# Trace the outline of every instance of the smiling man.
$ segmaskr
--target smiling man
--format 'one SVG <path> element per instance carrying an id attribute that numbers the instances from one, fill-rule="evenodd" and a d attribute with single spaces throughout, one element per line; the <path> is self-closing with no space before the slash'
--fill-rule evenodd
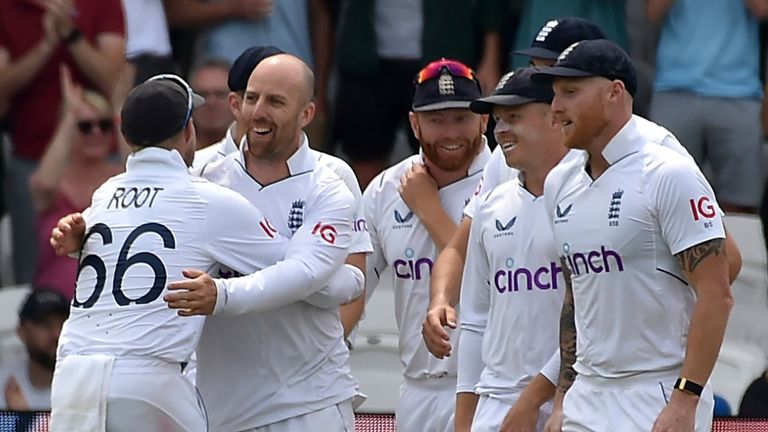
<path id="1" fill-rule="evenodd" d="M 452 430 L 457 367 L 455 359 L 440 360 L 430 355 L 420 333 L 421 322 L 425 317 L 428 304 L 431 267 L 439 252 L 447 244 L 462 216 L 462 211 L 478 184 L 482 170 L 490 154 L 484 136 L 487 117 L 469 111 L 470 102 L 482 96 L 480 87 L 471 69 L 456 61 L 443 59 L 430 63 L 416 77 L 412 111 L 409 116 L 413 132 L 420 144 L 421 152 L 402 161 L 378 175 L 365 190 L 363 201 L 374 251 L 368 262 L 366 294 L 370 297 L 384 268 L 392 266 L 395 297 L 395 312 L 400 338 L 400 356 L 404 369 L 405 380 L 396 411 L 398 430 L 408 432 L 432 432 Z"/>

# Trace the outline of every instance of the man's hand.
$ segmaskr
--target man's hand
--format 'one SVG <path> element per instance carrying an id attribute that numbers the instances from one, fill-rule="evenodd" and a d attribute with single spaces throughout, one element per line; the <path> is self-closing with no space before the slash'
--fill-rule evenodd
<path id="1" fill-rule="evenodd" d="M 539 415 L 539 409 L 536 407 L 518 400 L 510 409 L 506 415 L 500 428 L 500 432 L 535 432 Z"/>
<path id="2" fill-rule="evenodd" d="M 171 291 L 179 291 L 170 294 L 166 294 L 163 298 L 171 309 L 179 309 L 178 316 L 211 315 L 213 312 L 216 304 L 217 296 L 217 290 L 215 282 L 208 274 L 197 270 L 184 270 L 183 274 L 188 280 L 171 283 L 167 288 Z"/>
<path id="3" fill-rule="evenodd" d="M 555 407 L 552 412 L 550 416 L 546 422 L 544 427 L 543 432 L 561 432 L 562 430 L 563 416 L 562 407 Z"/>
<path id="4" fill-rule="evenodd" d="M 654 423 L 652 432 L 693 432 L 695 424 L 695 415 L 699 397 L 678 390 L 674 390 L 668 404 L 661 412 Z"/>
<path id="5" fill-rule="evenodd" d="M 82 243 L 85 233 L 86 225 L 81 213 L 73 213 L 60 219 L 56 226 L 53 228 L 49 242 L 51 246 L 55 251 L 56 255 L 61 256 L 80 251 L 82 247 Z"/>
<path id="6" fill-rule="evenodd" d="M 456 325 L 456 312 L 454 308 L 447 304 L 441 304 L 439 305 L 431 306 L 423 323 L 422 334 L 426 345 L 428 349 L 433 355 L 439 359 L 450 356 L 452 348 L 449 335 L 443 327 L 447 326 L 455 330 Z"/>
<path id="7" fill-rule="evenodd" d="M 14 376 L 11 376 L 6 382 L 4 388 L 4 393 L 7 409 L 14 411 L 29 411 L 29 406 L 27 400 L 19 384 Z"/>
<path id="8" fill-rule="evenodd" d="M 75 28 L 75 24 L 73 19 L 77 12 L 72 0 L 44 0 L 45 7 L 48 14 L 52 15 L 55 29 L 60 38 L 67 38 Z"/>
<path id="9" fill-rule="evenodd" d="M 399 194 L 408 207 L 421 219 L 429 212 L 434 210 L 436 206 L 441 206 L 440 202 L 437 184 L 424 165 L 420 163 L 414 163 L 400 179 Z"/>
<path id="10" fill-rule="evenodd" d="M 237 18 L 243 19 L 242 18 L 254 20 L 260 20 L 270 15 L 273 9 L 273 0 L 233 0 L 234 14 Z"/>

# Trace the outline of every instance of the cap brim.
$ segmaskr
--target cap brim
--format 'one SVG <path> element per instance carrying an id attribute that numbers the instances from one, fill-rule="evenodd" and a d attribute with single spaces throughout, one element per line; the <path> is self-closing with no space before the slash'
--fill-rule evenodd
<path id="1" fill-rule="evenodd" d="M 536 82 L 543 83 L 550 83 L 557 77 L 588 77 L 596 75 L 586 71 L 567 67 L 555 66 L 553 67 L 545 67 L 536 72 L 531 75 L 531 79 Z"/>
<path id="2" fill-rule="evenodd" d="M 494 106 L 517 106 L 537 101 L 536 99 L 517 95 L 494 95 L 486 97 L 474 101 L 470 104 L 470 108 L 473 112 L 481 114 L 490 114 L 492 111 Z"/>
<path id="3" fill-rule="evenodd" d="M 445 109 L 463 109 L 469 108 L 472 101 L 444 101 L 416 107 L 412 107 L 412 111 L 417 112 L 423 112 L 440 110 Z"/>
<path id="4" fill-rule="evenodd" d="M 204 104 L 205 103 L 205 99 L 201 96 L 195 93 L 193 93 L 193 108 L 196 108 Z"/>
<path id="5" fill-rule="evenodd" d="M 558 58 L 560 53 L 554 51 L 539 47 L 530 47 L 523 49 L 514 51 L 513 54 L 516 55 L 521 55 L 550 60 L 555 60 Z"/>

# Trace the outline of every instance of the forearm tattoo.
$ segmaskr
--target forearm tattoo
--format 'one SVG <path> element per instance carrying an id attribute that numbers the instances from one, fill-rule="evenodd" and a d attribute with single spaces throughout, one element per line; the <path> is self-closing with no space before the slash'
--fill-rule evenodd
<path id="1" fill-rule="evenodd" d="M 571 273 L 566 264 L 565 260 L 561 258 L 561 265 L 565 282 L 565 292 L 560 321 L 560 355 L 561 359 L 558 386 L 563 393 L 567 391 L 573 383 L 577 374 L 573 368 L 576 358 L 576 334 L 574 308 L 574 303 L 571 278 Z"/>
<path id="2" fill-rule="evenodd" d="M 683 270 L 688 273 L 692 273 L 705 258 L 712 255 L 716 256 L 721 254 L 725 254 L 725 240 L 721 238 L 710 240 L 691 247 L 675 255 L 675 257 Z"/>

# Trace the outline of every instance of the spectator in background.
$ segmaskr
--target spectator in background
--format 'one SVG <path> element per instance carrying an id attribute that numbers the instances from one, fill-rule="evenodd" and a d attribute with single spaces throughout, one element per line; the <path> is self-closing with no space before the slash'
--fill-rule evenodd
<path id="1" fill-rule="evenodd" d="M 305 129 L 314 148 L 321 149 L 325 147 L 325 121 L 327 110 L 327 87 L 331 64 L 331 50 L 333 39 L 329 0 L 209 0 L 165 0 L 171 27 L 190 27 L 204 30 L 200 35 L 196 62 L 212 58 L 223 58 L 232 63 L 245 50 L 254 45 L 271 45 L 300 58 L 312 69 L 316 77 L 315 94 L 316 115 L 312 123 Z"/>
<path id="2" fill-rule="evenodd" d="M 443 57 L 458 60 L 474 68 L 484 90 L 491 92 L 501 75 L 501 62 L 499 30 L 502 18 L 500 0 L 454 0 L 448 8 L 441 0 L 356 0 L 344 2 L 340 19 L 338 65 L 339 74 L 337 102 L 334 117 L 334 133 L 357 175 L 361 187 L 365 188 L 372 178 L 388 166 L 397 129 L 407 124 L 413 93 L 413 76 L 431 59 Z M 415 152 L 419 145 L 408 131 L 411 147 Z"/>
<path id="3" fill-rule="evenodd" d="M 41 288 L 31 291 L 19 312 L 19 322 L 17 333 L 26 349 L 28 356 L 5 364 L 0 369 L 0 383 L 3 387 L 3 397 L 0 409 L 20 411 L 35 410 L 51 410 L 51 385 L 56 359 L 58 341 L 62 326 L 69 314 L 69 301 L 56 291 Z"/>
<path id="4" fill-rule="evenodd" d="M 38 214 L 37 223 L 37 237 L 40 248 L 34 285 L 53 288 L 70 300 L 73 295 L 78 265 L 77 261 L 65 256 L 57 256 L 48 245 L 51 231 L 59 219 L 70 213 L 81 211 L 89 206 L 93 193 L 105 180 L 121 171 L 120 166 L 107 160 L 115 144 L 114 119 L 109 102 L 104 97 L 93 91 L 85 91 L 72 81 L 69 71 L 63 65 L 61 75 L 61 90 L 63 95 L 62 112 L 58 126 L 39 164 L 31 176 L 29 186 L 34 204 Z"/>
<path id="5" fill-rule="evenodd" d="M 0 1 L 0 107 L 8 106 L 11 155 L 7 161 L 5 182 L 7 207 L 11 217 L 13 233 L 14 273 L 18 284 L 32 281 L 37 255 L 37 242 L 29 240 L 35 237 L 35 213 L 28 187 L 29 177 L 36 167 L 55 129 L 62 95 L 59 86 L 59 64 L 65 64 L 72 72 L 73 80 L 80 85 L 96 89 L 106 95 L 110 96 L 124 60 L 124 26 L 121 0 L 53 0 L 23 1 Z"/>
<path id="6" fill-rule="evenodd" d="M 190 74 L 190 84 L 194 91 L 205 99 L 205 103 L 194 111 L 193 115 L 197 136 L 197 150 L 202 149 L 220 141 L 226 134 L 234 119 L 228 103 L 229 88 L 227 83 L 230 65 L 226 60 L 209 59 L 198 65 Z"/>
<path id="7" fill-rule="evenodd" d="M 711 181 L 724 211 L 755 213 L 761 197 L 762 177 L 761 139 L 761 104 L 762 92 L 759 74 L 759 20 L 768 16 L 768 0 L 711 0 L 704 9 L 697 0 L 648 0 L 646 10 L 649 20 L 656 22 L 663 21 L 657 56 L 656 75 L 650 113 L 652 120 L 664 126 L 677 136 L 702 168 L 708 162 L 711 169 Z"/>
<path id="8" fill-rule="evenodd" d="M 132 87 L 137 85 L 156 75 L 166 73 L 177 73 L 177 68 L 173 60 L 167 20 L 163 2 L 158 0 L 124 0 L 126 28 L 126 57 L 130 66 L 134 69 L 132 73 Z"/>
<path id="9" fill-rule="evenodd" d="M 527 48 L 532 41 L 539 37 L 545 37 L 548 33 L 546 27 L 540 29 L 541 24 L 558 17 L 580 17 L 588 20 L 600 27 L 605 34 L 605 38 L 609 39 L 626 49 L 628 45 L 628 39 L 626 27 L 626 0 L 607 1 L 603 0 L 550 0 L 546 1 L 534 0 L 527 0 L 522 15 L 515 40 L 514 49 L 519 50 Z M 526 65 L 520 57 L 514 57 L 511 61 L 513 67 L 520 67 Z"/>
<path id="10" fill-rule="evenodd" d="M 768 418 L 768 370 L 749 385 L 743 397 L 739 410 L 738 417 L 755 418 Z"/>

